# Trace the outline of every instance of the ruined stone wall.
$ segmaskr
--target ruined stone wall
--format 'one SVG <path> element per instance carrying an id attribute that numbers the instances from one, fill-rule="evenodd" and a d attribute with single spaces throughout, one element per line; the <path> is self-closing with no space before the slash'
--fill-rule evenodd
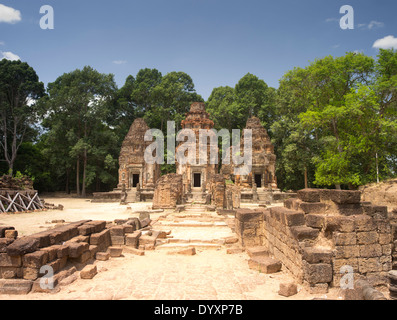
<path id="1" fill-rule="evenodd" d="M 182 204 L 183 200 L 183 180 L 182 175 L 174 174 L 169 174 L 164 176 L 159 179 L 155 190 L 153 202 L 153 209 L 174 209 L 177 205 Z"/>
<path id="2" fill-rule="evenodd" d="M 87 220 L 69 224 L 47 231 L 42 232 L 29 236 L 18 238 L 18 233 L 13 227 L 5 226 L 0 226 L 0 279 L 20 279 L 21 288 L 34 290 L 40 292 L 40 278 L 48 273 L 40 269 L 44 266 L 51 266 L 55 275 L 63 269 L 69 262 L 73 263 L 84 264 L 95 257 L 97 252 L 105 252 L 111 244 L 110 233 L 106 228 L 106 222 Z M 54 281 L 60 280 L 56 277 Z"/>
<path id="3" fill-rule="evenodd" d="M 121 252 L 125 245 L 133 250 L 139 248 L 146 249 L 153 247 L 157 238 L 153 237 L 142 236 L 142 230 L 150 225 L 151 221 L 149 215 L 141 218 L 131 218 L 112 222 L 84 220 L 63 225 L 50 230 L 19 238 L 17 230 L 11 226 L 0 226 L 0 294 L 26 294 L 30 292 L 52 292 L 50 288 L 42 288 L 41 283 L 42 277 L 50 277 L 49 268 L 52 267 L 53 283 L 54 290 L 65 279 L 76 272 L 76 268 L 81 269 L 95 260 L 107 260 L 116 251 Z M 79 276 L 84 277 L 82 270 Z"/>
<path id="4" fill-rule="evenodd" d="M 238 214 L 236 224 L 241 227 L 235 229 L 239 234 L 242 244 L 247 246 L 260 245 L 267 247 L 269 253 L 282 262 L 284 266 L 299 281 L 308 284 L 313 292 L 326 292 L 329 286 L 339 287 L 342 278 L 341 267 L 350 268 L 354 273 L 355 280 L 365 278 L 374 286 L 388 285 L 387 273 L 392 269 L 392 252 L 393 248 L 392 229 L 387 213 L 387 208 L 373 205 L 366 202 L 360 202 L 360 191 L 320 190 L 312 190 L 308 189 L 299 191 L 297 199 L 288 199 L 285 203 L 285 207 L 275 207 L 263 211 L 263 221 L 258 213 L 250 212 L 257 217 L 246 223 L 242 220 L 245 215 Z"/>
<path id="5" fill-rule="evenodd" d="M 217 175 L 211 175 L 211 177 L 209 183 L 209 187 L 208 185 L 211 194 L 212 202 L 211 204 L 217 208 L 218 209 L 222 209 L 226 208 L 226 187 L 225 180 L 223 176 L 219 174 L 215 174 Z"/>

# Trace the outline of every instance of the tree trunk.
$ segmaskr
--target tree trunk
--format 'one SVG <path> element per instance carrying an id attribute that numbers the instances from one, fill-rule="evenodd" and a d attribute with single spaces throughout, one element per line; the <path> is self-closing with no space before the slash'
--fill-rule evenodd
<path id="1" fill-rule="evenodd" d="M 341 185 L 339 184 L 335 184 L 335 188 L 338 190 L 341 190 Z"/>
<path id="2" fill-rule="evenodd" d="M 86 197 L 86 175 L 87 157 L 87 149 L 84 149 L 84 153 L 83 168 L 83 173 L 82 190 L 82 197 Z"/>
<path id="3" fill-rule="evenodd" d="M 66 169 L 66 177 L 65 190 L 66 194 L 70 194 L 70 169 Z"/>
<path id="4" fill-rule="evenodd" d="M 305 189 L 309 188 L 308 187 L 308 171 L 306 165 L 305 168 L 304 173 Z"/>
<path id="5" fill-rule="evenodd" d="M 77 196 L 80 197 L 80 176 L 79 178 L 80 172 L 80 160 L 78 156 L 77 160 L 76 169 L 76 186 Z"/>

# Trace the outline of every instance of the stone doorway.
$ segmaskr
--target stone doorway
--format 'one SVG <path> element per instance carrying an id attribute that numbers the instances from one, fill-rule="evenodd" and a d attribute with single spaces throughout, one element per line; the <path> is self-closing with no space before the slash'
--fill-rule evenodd
<path id="1" fill-rule="evenodd" d="M 132 177 L 132 187 L 134 188 L 138 187 L 137 186 L 140 182 L 140 175 L 138 174 L 133 174 Z"/>
<path id="2" fill-rule="evenodd" d="M 262 186 L 262 175 L 258 174 L 255 174 L 255 183 L 257 187 L 257 188 L 261 188 Z"/>
<path id="3" fill-rule="evenodd" d="M 195 173 L 194 176 L 193 187 L 196 188 L 201 188 L 201 174 L 199 173 Z"/>

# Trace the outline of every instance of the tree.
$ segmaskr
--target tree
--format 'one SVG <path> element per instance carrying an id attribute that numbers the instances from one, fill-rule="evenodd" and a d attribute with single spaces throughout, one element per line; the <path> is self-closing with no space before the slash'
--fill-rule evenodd
<path id="1" fill-rule="evenodd" d="M 269 88 L 267 84 L 256 76 L 249 73 L 239 80 L 235 87 L 236 100 L 240 114 L 245 116 L 244 123 L 248 117 L 257 116 L 261 118 L 262 123 L 265 127 L 269 128 L 272 122 L 274 113 L 274 96 L 275 92 L 274 89 Z"/>
<path id="2" fill-rule="evenodd" d="M 113 75 L 101 74 L 90 67 L 85 67 L 81 70 L 76 70 L 70 73 L 62 75 L 55 82 L 48 85 L 48 98 L 43 102 L 46 106 L 48 111 L 45 115 L 45 119 L 44 123 L 55 139 L 55 144 L 60 144 L 67 150 L 69 155 L 66 159 L 74 159 L 75 165 L 77 195 L 86 196 L 86 189 L 88 184 L 93 181 L 93 171 L 92 167 L 89 163 L 90 158 L 95 152 L 97 145 L 106 145 L 106 141 L 99 141 L 94 138 L 104 130 L 108 130 L 108 127 L 104 124 L 110 103 L 114 98 L 116 87 L 114 80 Z M 81 164 L 82 166 L 82 185 L 80 194 L 80 184 Z M 70 163 L 65 163 L 66 171 Z M 60 143 L 59 138 L 64 140 Z"/>
<path id="3" fill-rule="evenodd" d="M 0 61 L 0 136 L 1 134 L 0 145 L 3 151 L 4 159 L 8 165 L 10 174 L 12 174 L 19 149 L 22 143 L 26 140 L 28 135 L 33 133 L 32 129 L 37 120 L 38 111 L 36 107 L 35 101 L 44 95 L 44 85 L 39 79 L 34 69 L 27 64 L 20 61 L 11 61 L 4 59 Z"/>
<path id="4" fill-rule="evenodd" d="M 230 133 L 232 129 L 238 129 L 241 123 L 241 119 L 246 117 L 246 115 L 242 115 L 238 113 L 239 111 L 238 105 L 236 101 L 235 89 L 227 86 L 225 87 L 214 88 L 207 102 L 206 106 L 207 110 L 211 116 L 211 118 L 215 123 L 216 129 L 228 129 Z"/>

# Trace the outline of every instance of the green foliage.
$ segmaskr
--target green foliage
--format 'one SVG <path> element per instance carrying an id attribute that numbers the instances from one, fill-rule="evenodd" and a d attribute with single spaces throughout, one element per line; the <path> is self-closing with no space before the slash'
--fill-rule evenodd
<path id="1" fill-rule="evenodd" d="M 35 127 L 38 117 L 38 109 L 35 101 L 44 95 L 44 85 L 39 79 L 34 69 L 26 63 L 19 61 L 11 61 L 4 59 L 0 61 L 0 137 L 1 135 L 0 144 L 1 159 L 6 162 L 11 173 L 13 172 L 14 166 L 20 146 L 23 142 L 33 140 L 37 134 Z"/>

